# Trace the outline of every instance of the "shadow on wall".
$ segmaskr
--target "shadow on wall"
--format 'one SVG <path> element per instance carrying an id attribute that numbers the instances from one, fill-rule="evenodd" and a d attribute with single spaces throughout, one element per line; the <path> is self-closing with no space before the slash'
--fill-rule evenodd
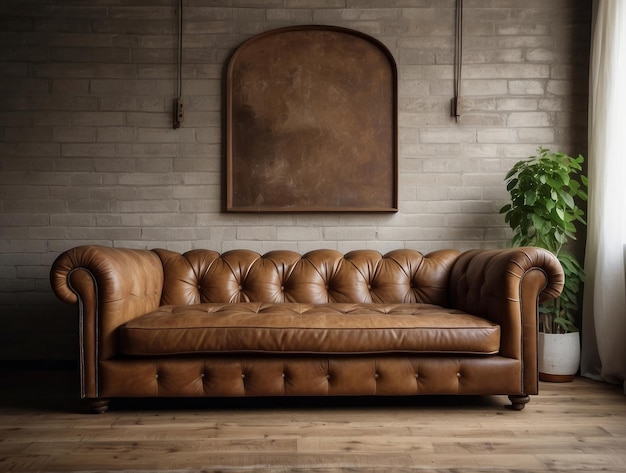
<path id="1" fill-rule="evenodd" d="M 25 303 L 3 307 L 0 319 L 0 361 L 7 360 L 37 360 L 54 361 L 77 360 L 78 354 L 78 323 L 77 306 L 70 306 L 57 301 L 50 289 L 50 300 L 44 304 L 40 303 L 34 304 Z"/>

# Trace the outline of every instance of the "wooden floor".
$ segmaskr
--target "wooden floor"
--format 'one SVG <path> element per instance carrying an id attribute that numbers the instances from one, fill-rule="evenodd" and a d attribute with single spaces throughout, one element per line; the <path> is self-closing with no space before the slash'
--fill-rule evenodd
<path id="1" fill-rule="evenodd" d="M 517 412 L 504 407 L 508 402 L 505 396 L 483 397 L 352 399 L 179 400 L 175 403 L 162 401 L 130 401 L 113 403 L 109 412 L 101 415 L 84 413 L 82 404 L 75 397 L 77 382 L 75 371 L 66 368 L 48 369 L 44 372 L 29 369 L 9 370 L 0 368 L 0 472 L 110 472 L 166 471 L 171 472 L 405 472 L 480 472 L 587 471 L 626 472 L 626 397 L 618 387 L 579 378 L 568 384 L 540 384 L 540 396 L 535 396 L 523 411 Z"/>

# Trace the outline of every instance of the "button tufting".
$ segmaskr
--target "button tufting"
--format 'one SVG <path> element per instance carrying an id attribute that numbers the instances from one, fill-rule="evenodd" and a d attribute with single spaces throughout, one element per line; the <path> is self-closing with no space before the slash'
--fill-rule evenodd
<path id="1" fill-rule="evenodd" d="M 201 373 L 200 377 L 203 378 L 205 378 L 205 374 L 203 373 Z"/>
<path id="2" fill-rule="evenodd" d="M 372 288 L 371 284 L 369 284 L 367 285 L 368 289 L 371 289 Z"/>
<path id="3" fill-rule="evenodd" d="M 459 372 L 457 372 L 457 378 L 461 378 L 461 373 Z"/>
<path id="4" fill-rule="evenodd" d="M 375 373 L 374 376 L 375 379 L 378 379 L 379 378 L 379 374 L 377 373 Z"/>
<path id="5" fill-rule="evenodd" d="M 282 373 L 282 378 L 285 378 L 286 377 L 285 373 Z"/>
<path id="6" fill-rule="evenodd" d="M 159 374 L 157 374 L 159 373 L 155 374 L 155 379 L 158 379 L 159 378 Z"/>
<path id="7" fill-rule="evenodd" d="M 238 286 L 239 291 L 242 291 L 243 290 L 243 286 L 241 285 Z"/>
<path id="8" fill-rule="evenodd" d="M 327 374 L 326 377 L 328 379 L 332 378 L 331 377 L 330 374 Z"/>
<path id="9" fill-rule="evenodd" d="M 244 375 L 243 373 L 241 376 L 242 379 L 245 379 L 246 377 L 245 373 Z"/>
<path id="10" fill-rule="evenodd" d="M 414 377 L 417 379 L 420 377 L 418 373 L 415 373 Z"/>

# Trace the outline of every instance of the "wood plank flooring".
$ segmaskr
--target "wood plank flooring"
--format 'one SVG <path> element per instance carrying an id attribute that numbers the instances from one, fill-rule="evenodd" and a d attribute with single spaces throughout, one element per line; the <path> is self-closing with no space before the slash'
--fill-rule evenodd
<path id="1" fill-rule="evenodd" d="M 393 398 L 267 399 L 146 401 L 132 400 L 112 403 L 110 411 L 102 415 L 87 414 L 77 397 L 76 371 L 64 367 L 39 369 L 0 369 L 0 472 L 236 472 L 389 472 L 480 472 L 587 471 L 626 472 L 626 397 L 619 387 L 580 378 L 568 384 L 540 383 L 540 396 L 535 396 L 521 413 L 506 408 L 506 396 L 480 397 Z"/>

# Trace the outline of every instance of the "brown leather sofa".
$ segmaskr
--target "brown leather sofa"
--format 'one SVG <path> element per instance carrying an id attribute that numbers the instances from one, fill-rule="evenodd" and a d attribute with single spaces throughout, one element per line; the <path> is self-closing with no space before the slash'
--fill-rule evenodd
<path id="1" fill-rule="evenodd" d="M 536 248 L 467 251 L 441 250 L 426 254 L 404 248 L 384 254 L 369 250 L 358 250 L 345 254 L 330 250 L 318 250 L 302 255 L 289 251 L 273 251 L 263 255 L 247 250 L 234 250 L 222 254 L 207 250 L 193 250 L 183 254 L 161 249 L 149 250 L 80 246 L 59 255 L 51 270 L 51 284 L 56 295 L 66 303 L 79 303 L 81 394 L 98 413 L 107 409 L 110 398 L 129 397 L 331 396 L 406 395 L 508 395 L 514 409 L 523 409 L 531 394 L 537 394 L 537 303 L 557 296 L 563 288 L 563 270 L 552 253 Z"/>

